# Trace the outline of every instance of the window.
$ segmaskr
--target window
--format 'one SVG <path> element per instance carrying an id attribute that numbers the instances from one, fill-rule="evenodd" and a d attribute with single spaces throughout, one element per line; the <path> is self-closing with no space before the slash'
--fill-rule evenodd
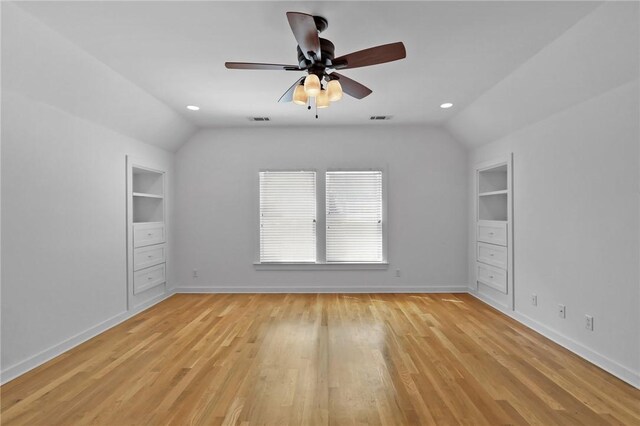
<path id="1" fill-rule="evenodd" d="M 258 269 L 350 269 L 386 269 L 385 233 L 383 191 L 383 172 L 379 170 L 362 171 L 328 171 L 320 175 L 325 177 L 325 182 L 317 181 L 317 173 L 313 171 L 263 171 L 259 173 L 259 251 L 256 265 Z M 318 211 L 325 210 L 325 215 L 316 216 Z M 320 194 L 316 188 L 318 183 L 320 188 Z"/>
<path id="2" fill-rule="evenodd" d="M 316 173 L 312 171 L 268 171 L 259 173 L 260 199 L 260 263 L 277 262 L 316 262 Z"/>
<path id="3" fill-rule="evenodd" d="M 326 262 L 342 262 L 365 263 L 383 262 L 382 193 L 382 171 L 332 171 L 326 173 Z"/>

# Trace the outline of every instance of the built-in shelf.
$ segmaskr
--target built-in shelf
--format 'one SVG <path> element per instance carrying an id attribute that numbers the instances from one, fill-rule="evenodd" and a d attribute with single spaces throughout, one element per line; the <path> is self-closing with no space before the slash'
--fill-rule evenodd
<path id="1" fill-rule="evenodd" d="M 162 197 L 133 197 L 133 222 L 139 223 L 140 222 L 162 222 L 164 215 L 163 201 Z"/>
<path id="2" fill-rule="evenodd" d="M 513 257 L 511 213 L 511 170 L 512 158 L 510 154 L 476 166 L 476 213 L 476 269 L 475 273 L 478 291 L 482 294 L 491 294 L 491 297 L 504 303 L 506 308 L 513 309 L 513 272 L 512 261 Z"/>
<path id="3" fill-rule="evenodd" d="M 504 165 L 481 170 L 478 171 L 478 195 L 495 192 L 506 191 L 508 190 L 508 179 L 507 166 Z"/>
<path id="4" fill-rule="evenodd" d="M 484 196 L 478 198 L 478 220 L 504 221 L 508 221 L 508 195 L 503 193 L 504 194 L 495 194 Z"/>
<path id="5" fill-rule="evenodd" d="M 154 195 L 162 197 L 164 193 L 163 173 L 152 170 L 141 168 L 136 168 L 134 167 L 132 171 L 132 187 L 133 195 L 137 194 Z"/>
<path id="6" fill-rule="evenodd" d="M 127 156 L 128 232 L 128 260 L 127 264 L 128 296 L 127 301 L 129 309 L 147 301 L 161 292 L 166 290 L 166 266 L 167 252 L 165 218 L 166 201 L 165 184 L 165 172 L 159 169 L 145 166 Z M 161 286 L 165 287 L 160 291 Z"/>
<path id="7" fill-rule="evenodd" d="M 498 195 L 502 195 L 502 194 L 506 195 L 508 192 L 509 191 L 505 189 L 505 190 L 492 191 L 480 193 L 478 195 L 481 197 L 485 196 Z"/>
<path id="8" fill-rule="evenodd" d="M 161 195 L 153 194 L 149 193 L 133 192 L 133 194 L 131 194 L 135 197 L 143 197 L 150 198 L 161 199 L 164 197 Z"/>
<path id="9" fill-rule="evenodd" d="M 482 169 L 477 171 L 478 183 L 478 197 L 477 201 L 478 205 L 478 220 L 487 220 L 504 221 L 508 220 L 508 169 L 506 164 L 502 164 L 495 166 Z"/>
<path id="10" fill-rule="evenodd" d="M 163 173 L 153 170 L 142 168 L 132 167 L 132 187 L 133 223 L 155 222 L 160 222 L 164 220 L 164 192 Z"/>

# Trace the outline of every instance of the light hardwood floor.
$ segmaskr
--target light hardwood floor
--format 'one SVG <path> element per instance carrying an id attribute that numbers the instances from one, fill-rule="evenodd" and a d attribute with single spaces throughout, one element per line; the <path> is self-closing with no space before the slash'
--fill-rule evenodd
<path id="1" fill-rule="evenodd" d="M 347 424 L 537 424 L 542 425 L 565 424 L 640 424 L 640 392 L 468 295 L 398 295 L 382 294 L 358 295 L 261 295 L 177 295 L 1 387 L 2 425 L 246 424 L 300 425 Z"/>

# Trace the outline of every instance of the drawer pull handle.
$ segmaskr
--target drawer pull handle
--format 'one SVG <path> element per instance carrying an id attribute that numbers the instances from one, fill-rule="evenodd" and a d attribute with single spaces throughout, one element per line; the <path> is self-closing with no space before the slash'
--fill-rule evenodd
<path id="1" fill-rule="evenodd" d="M 149 280 L 150 280 L 154 279 L 151 277 L 146 278 Z M 493 278 L 492 276 L 491 278 Z"/>
<path id="2" fill-rule="evenodd" d="M 492 279 L 495 277 L 492 275 L 490 275 L 490 278 Z"/>
<path id="3" fill-rule="evenodd" d="M 490 232 L 489 235 L 494 235 L 494 232 Z"/>
<path id="4" fill-rule="evenodd" d="M 152 236 L 154 234 L 150 232 L 146 234 L 149 236 Z"/>
<path id="5" fill-rule="evenodd" d="M 493 257 L 495 255 L 493 253 L 489 253 L 491 254 L 489 255 Z"/>
<path id="6" fill-rule="evenodd" d="M 151 255 L 146 256 L 149 258 L 150 258 L 154 257 Z"/>

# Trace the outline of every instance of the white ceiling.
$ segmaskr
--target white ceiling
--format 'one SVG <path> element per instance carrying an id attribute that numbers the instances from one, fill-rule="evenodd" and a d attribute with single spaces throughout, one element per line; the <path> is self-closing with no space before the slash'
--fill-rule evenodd
<path id="1" fill-rule="evenodd" d="M 367 122 L 370 115 L 393 115 L 393 123 L 439 123 L 450 118 L 495 85 L 598 6 L 599 2 L 252 2 L 21 2 L 19 6 L 122 75 L 201 127 L 255 126 L 246 117 L 267 115 L 273 120 L 269 125 L 354 124 Z M 370 87 L 374 93 L 361 101 L 347 97 L 322 112 L 318 122 L 305 108 L 292 104 L 277 104 L 277 99 L 300 75 L 294 72 L 226 70 L 224 61 L 274 62 L 296 64 L 296 45 L 285 16 L 285 11 L 297 11 L 321 15 L 329 19 L 329 29 L 321 35 L 336 44 L 336 56 L 380 44 L 403 40 L 407 50 L 407 60 L 342 72 L 346 75 Z M 444 111 L 438 106 L 445 101 L 453 102 L 455 107 Z M 194 113 L 184 108 L 191 103 L 202 109 Z"/>

